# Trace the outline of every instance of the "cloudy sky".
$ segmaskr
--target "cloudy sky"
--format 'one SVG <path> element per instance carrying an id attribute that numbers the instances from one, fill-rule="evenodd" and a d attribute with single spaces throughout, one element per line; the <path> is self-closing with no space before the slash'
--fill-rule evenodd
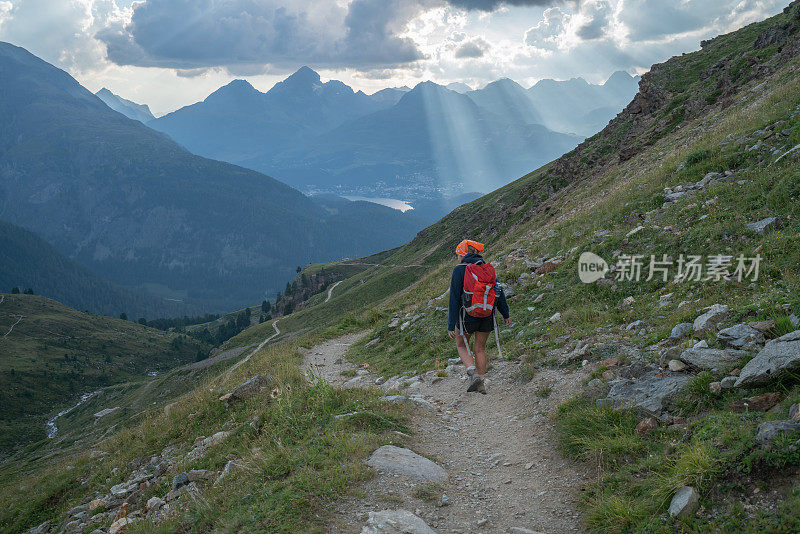
<path id="1" fill-rule="evenodd" d="M 274 83 L 305 64 L 320 72 L 324 79 L 335 78 L 367 92 L 429 80 L 444 83 L 460 81 L 476 87 L 502 77 L 511 77 L 526 87 L 543 78 L 565 79 L 579 75 L 592 82 L 601 82 L 617 69 L 637 74 L 670 56 L 698 49 L 700 41 L 779 12 L 790 0 L 222 0 L 0 0 L 0 39 L 23 47 L 66 70 L 93 92 L 105 86 L 121 96 L 149 105 L 157 115 L 200 100 L 233 78 L 246 78 L 260 90 L 268 90 Z"/>

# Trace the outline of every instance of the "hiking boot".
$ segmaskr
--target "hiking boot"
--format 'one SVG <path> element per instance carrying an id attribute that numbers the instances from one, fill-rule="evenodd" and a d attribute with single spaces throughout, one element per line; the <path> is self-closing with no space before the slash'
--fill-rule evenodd
<path id="1" fill-rule="evenodd" d="M 480 388 L 484 388 L 485 391 L 484 382 L 484 377 L 476 373 L 472 378 L 472 379 L 467 389 L 467 392 L 473 392 L 480 391 Z"/>

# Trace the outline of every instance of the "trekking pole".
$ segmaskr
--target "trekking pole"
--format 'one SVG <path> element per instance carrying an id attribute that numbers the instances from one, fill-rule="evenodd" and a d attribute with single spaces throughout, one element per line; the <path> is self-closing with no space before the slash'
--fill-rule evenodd
<path id="1" fill-rule="evenodd" d="M 493 316 L 494 328 L 495 335 L 497 348 L 498 348 L 499 357 L 502 358 L 502 350 L 500 345 L 498 329 L 496 318 L 496 314 L 493 313 L 492 316 Z"/>

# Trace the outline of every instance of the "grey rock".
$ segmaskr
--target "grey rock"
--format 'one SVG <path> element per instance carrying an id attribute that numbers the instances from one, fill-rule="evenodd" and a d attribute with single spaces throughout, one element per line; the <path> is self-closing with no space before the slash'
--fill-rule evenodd
<path id="1" fill-rule="evenodd" d="M 610 383 L 610 389 L 607 397 L 596 401 L 598 406 L 610 406 L 614 408 L 632 408 L 649 415 L 658 415 L 665 409 L 665 405 L 679 393 L 686 385 L 691 378 L 685 374 L 664 374 L 658 370 L 653 370 L 638 379 L 623 379 L 615 380 Z"/>
<path id="2" fill-rule="evenodd" d="M 678 489 L 670 502 L 669 511 L 670 516 L 681 518 L 685 518 L 691 516 L 699 508 L 699 494 L 690 486 L 683 486 Z"/>
<path id="3" fill-rule="evenodd" d="M 43 534 L 51 531 L 55 528 L 49 521 L 45 521 L 39 525 L 28 530 L 28 534 Z"/>
<path id="4" fill-rule="evenodd" d="M 733 349 L 697 348 L 691 348 L 682 352 L 680 356 L 680 360 L 688 364 L 701 369 L 711 369 L 729 366 L 735 364 L 739 359 L 748 354 L 747 352 Z"/>
<path id="5" fill-rule="evenodd" d="M 650 372 L 654 372 L 658 370 L 658 366 L 652 364 L 648 364 L 640 361 L 636 361 L 628 365 L 620 368 L 619 375 L 621 378 L 636 379 L 640 378 Z"/>
<path id="6" fill-rule="evenodd" d="M 117 484 L 111 487 L 110 490 L 111 494 L 117 497 L 122 497 L 127 495 L 133 491 L 133 487 L 129 483 L 125 482 L 123 483 Z"/>
<path id="7" fill-rule="evenodd" d="M 720 382 L 722 389 L 729 389 L 733 388 L 737 379 L 737 377 L 733 376 L 728 376 L 724 378 L 720 381 Z"/>
<path id="8" fill-rule="evenodd" d="M 680 323 L 673 328 L 670 335 L 670 339 L 682 339 L 689 335 L 689 334 L 693 332 L 693 323 Z"/>
<path id="9" fill-rule="evenodd" d="M 695 332 L 702 333 L 707 332 L 708 330 L 716 328 L 719 323 L 724 320 L 730 307 L 726 305 L 714 304 L 708 311 L 696 318 L 693 324 L 693 328 Z"/>
<path id="10" fill-rule="evenodd" d="M 516 293 L 514 289 L 511 285 L 503 283 L 499 283 L 501 284 L 498 284 L 502 289 L 506 297 L 509 298 L 516 296 Z"/>
<path id="11" fill-rule="evenodd" d="M 769 230 L 777 228 L 780 226 L 780 219 L 777 217 L 768 217 L 758 221 L 747 224 L 747 228 L 759 234 L 762 234 Z"/>
<path id="12" fill-rule="evenodd" d="M 448 476 L 445 470 L 434 462 L 415 453 L 411 450 L 390 445 L 384 445 L 375 451 L 366 462 L 370 466 L 376 470 L 404 476 L 421 481 L 441 483 L 447 480 Z"/>
<path id="13" fill-rule="evenodd" d="M 768 342 L 754 358 L 750 360 L 742 370 L 736 383 L 736 387 L 750 387 L 768 384 L 785 373 L 797 371 L 800 367 L 800 329 Z"/>
<path id="14" fill-rule="evenodd" d="M 172 488 L 174 491 L 190 482 L 188 472 L 183 472 L 174 476 L 172 483 Z"/>
<path id="15" fill-rule="evenodd" d="M 435 531 L 416 515 L 406 510 L 385 510 L 377 512 L 370 512 L 367 525 L 362 528 L 361 534 L 435 534 Z"/>
<path id="16" fill-rule="evenodd" d="M 741 349 L 748 346 L 763 345 L 765 341 L 764 335 L 753 327 L 743 324 L 738 324 L 719 331 L 717 335 L 717 341 L 725 346 L 737 349 Z"/>
<path id="17" fill-rule="evenodd" d="M 147 502 L 146 506 L 148 510 L 153 511 L 157 511 L 165 504 L 164 500 L 156 496 L 150 498 Z"/>
<path id="18" fill-rule="evenodd" d="M 202 469 L 188 471 L 188 482 L 199 482 L 213 480 L 217 477 L 218 473 L 214 471 Z"/>
<path id="19" fill-rule="evenodd" d="M 776 438 L 785 433 L 791 433 L 800 431 L 800 421 L 794 420 L 783 420 L 781 421 L 770 421 L 759 424 L 755 438 L 757 443 L 763 447 L 769 447 Z"/>
<path id="20" fill-rule="evenodd" d="M 686 364 L 683 362 L 679 360 L 675 359 L 669 361 L 668 366 L 669 370 L 673 372 L 678 372 L 682 371 L 686 368 Z"/>
<path id="21" fill-rule="evenodd" d="M 230 399 L 233 400 L 243 400 L 259 392 L 263 388 L 269 387 L 272 382 L 270 375 L 263 376 L 265 375 L 258 374 L 249 379 L 237 387 L 232 393 Z"/>
<path id="22" fill-rule="evenodd" d="M 89 510 L 89 504 L 87 503 L 88 504 L 84 504 L 76 506 L 69 510 L 67 513 L 68 516 L 75 516 L 82 512 L 85 512 Z"/>
<path id="23" fill-rule="evenodd" d="M 365 347 L 371 347 L 377 345 L 379 342 L 380 344 L 380 338 L 375 338 L 365 344 Z"/>
<path id="24" fill-rule="evenodd" d="M 697 188 L 702 188 L 709 184 L 712 181 L 723 176 L 719 173 L 715 172 L 709 172 L 699 181 L 695 184 Z"/>
<path id="25" fill-rule="evenodd" d="M 644 325 L 644 321 L 642 320 L 636 320 L 626 326 L 626 330 L 629 331 L 642 327 Z"/>
<path id="26" fill-rule="evenodd" d="M 792 405 L 791 405 L 789 409 L 789 418 L 792 420 L 796 420 L 800 421 L 800 403 L 796 403 Z"/>
<path id="27" fill-rule="evenodd" d="M 686 196 L 691 192 L 687 191 L 677 191 L 675 192 L 668 193 L 664 195 L 666 200 L 669 202 L 676 202 Z"/>

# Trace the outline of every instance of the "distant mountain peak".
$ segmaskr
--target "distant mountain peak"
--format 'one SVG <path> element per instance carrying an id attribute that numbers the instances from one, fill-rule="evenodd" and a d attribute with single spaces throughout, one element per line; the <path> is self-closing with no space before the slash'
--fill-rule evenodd
<path id="1" fill-rule="evenodd" d="M 242 88 L 245 89 L 249 89 L 256 90 L 247 80 L 243 79 L 234 79 L 225 86 L 226 87 L 236 89 Z"/>
<path id="2" fill-rule="evenodd" d="M 208 96 L 205 100 L 207 102 L 219 100 L 239 99 L 262 94 L 250 84 L 247 80 L 241 79 L 235 79 L 227 84 L 219 88 Z"/>
<path id="3" fill-rule="evenodd" d="M 315 71 L 307 66 L 303 66 L 294 73 L 285 79 L 284 82 L 293 85 L 303 85 L 320 84 L 321 82 L 320 75 Z"/>
<path id="4" fill-rule="evenodd" d="M 453 82 L 446 85 L 446 88 L 456 92 L 463 93 L 461 94 L 474 90 L 470 86 L 462 82 Z"/>

